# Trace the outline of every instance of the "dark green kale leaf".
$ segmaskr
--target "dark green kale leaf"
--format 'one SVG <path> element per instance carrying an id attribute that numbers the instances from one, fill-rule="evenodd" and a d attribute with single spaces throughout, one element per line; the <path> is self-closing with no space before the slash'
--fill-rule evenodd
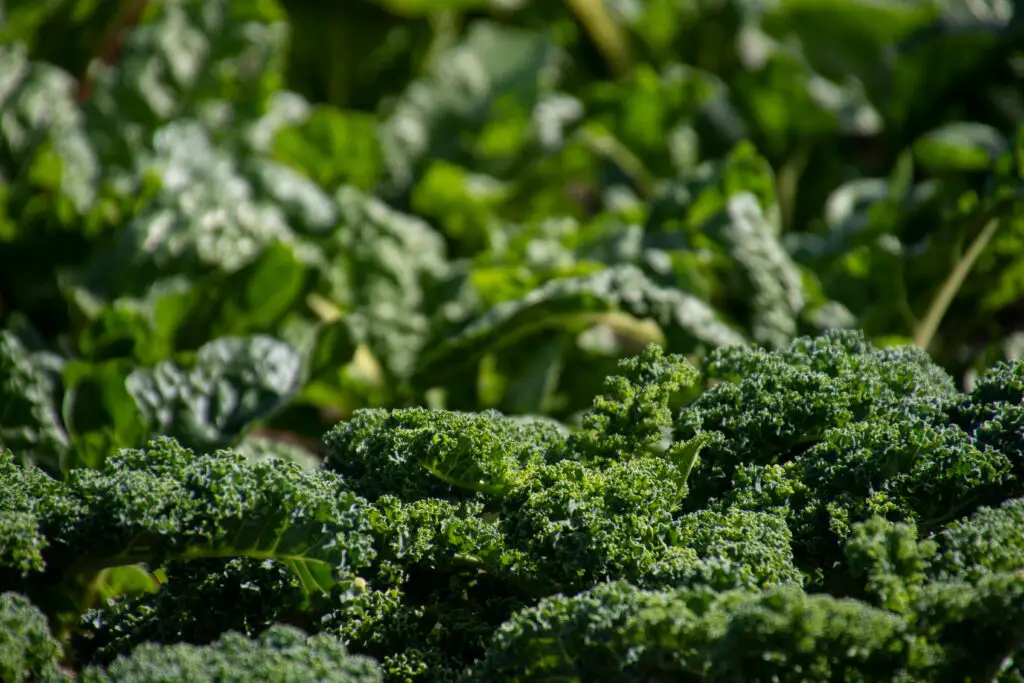
<path id="1" fill-rule="evenodd" d="M 355 492 L 371 500 L 391 494 L 407 502 L 426 497 L 464 498 L 478 491 L 499 497 L 514 484 L 529 479 L 535 468 L 564 449 L 564 429 L 552 420 L 511 418 L 492 410 L 475 413 L 410 408 L 393 410 L 363 409 L 356 411 L 349 420 L 338 425 L 325 435 L 326 456 L 325 468 L 342 475 Z"/>
<path id="2" fill-rule="evenodd" d="M 44 532 L 42 517 L 60 495 L 60 484 L 34 465 L 17 464 L 11 451 L 0 450 L 0 577 L 6 585 L 8 575 L 26 576 L 45 569 L 44 553 L 50 543 Z"/>
<path id="3" fill-rule="evenodd" d="M 963 431 L 954 426 L 934 426 L 921 419 L 895 417 L 888 422 L 862 422 L 828 431 L 823 440 L 794 461 L 789 469 L 790 475 L 800 486 L 790 500 L 791 519 L 798 555 L 803 566 L 827 567 L 837 556 L 838 544 L 850 534 L 851 524 L 876 515 L 915 523 L 923 532 L 928 532 L 982 505 L 1003 500 L 1010 477 L 1010 464 L 1004 454 L 989 448 L 978 450 Z"/>
<path id="4" fill-rule="evenodd" d="M 635 582 L 646 589 L 662 589 L 704 585 L 720 590 L 739 588 L 757 589 L 786 584 L 801 586 L 805 578 L 794 564 L 792 535 L 782 515 L 771 512 L 754 512 L 734 509 L 721 514 L 710 510 L 688 514 L 678 519 L 673 540 L 677 550 L 658 562 Z"/>
<path id="5" fill-rule="evenodd" d="M 543 600 L 535 607 L 521 611 L 498 630 L 485 657 L 475 664 L 468 681 L 541 680 L 632 682 L 649 681 L 786 681 L 846 679 L 873 680 L 901 680 L 912 655 L 912 639 L 905 634 L 902 617 L 850 600 L 838 600 L 828 595 L 809 595 L 794 587 L 778 587 L 761 592 L 740 590 L 718 593 L 701 588 L 672 591 L 645 591 L 623 582 L 612 582 L 574 596 L 557 595 Z"/>
<path id="6" fill-rule="evenodd" d="M 236 558 L 272 560 L 288 568 L 300 588 L 300 602 L 307 605 L 322 596 L 345 591 L 357 584 L 357 573 L 369 567 L 375 554 L 366 502 L 350 492 L 336 475 L 324 471 L 304 472 L 298 465 L 274 459 L 256 463 L 230 450 L 199 456 L 166 436 L 152 441 L 146 449 L 124 450 L 107 458 L 100 469 L 75 468 L 62 481 L 35 482 L 33 471 L 8 465 L 1 469 L 4 488 L 13 490 L 15 501 L 36 492 L 46 494 L 24 512 L 0 515 L 11 527 L 4 527 L 3 535 L 33 532 L 16 544 L 13 556 L 3 555 L 6 564 L 0 570 L 5 583 L 28 594 L 52 619 L 55 631 L 63 637 L 78 624 L 81 614 L 100 598 L 104 574 L 116 568 L 144 563 L 154 570 L 168 562 Z M 40 549 L 43 573 L 29 572 L 40 568 Z"/>
<path id="7" fill-rule="evenodd" d="M 1024 359 L 1011 363 L 1000 362 L 989 369 L 978 380 L 968 395 L 949 409 L 950 418 L 970 433 L 980 443 L 1000 450 L 1012 460 L 1014 475 L 1018 481 L 1024 481 Z"/>
<path id="8" fill-rule="evenodd" d="M 661 347 L 651 344 L 635 357 L 622 360 L 619 364 L 619 373 L 605 379 L 604 392 L 596 397 L 592 407 L 584 414 L 582 429 L 569 438 L 569 447 L 580 459 L 613 461 L 641 455 L 659 447 L 666 451 L 671 438 L 672 415 L 669 402 L 681 391 L 696 382 L 699 373 L 684 359 L 677 354 L 665 355 Z"/>
<path id="9" fill-rule="evenodd" d="M 129 655 L 134 648 L 147 642 L 167 644 L 185 642 L 195 645 L 209 645 L 227 631 L 234 631 L 253 638 L 275 623 L 286 623 L 308 630 L 315 628 L 317 609 L 303 609 L 304 595 L 298 576 L 284 563 L 270 559 L 240 557 L 226 560 L 218 558 L 171 562 L 162 568 L 163 576 L 158 590 L 120 599 L 92 610 L 85 614 L 71 643 L 78 665 L 108 666 L 116 657 Z"/>
<path id="10" fill-rule="evenodd" d="M 996 680 L 1019 681 L 1022 671 L 1021 655 L 1024 651 L 1024 570 L 996 571 L 984 574 L 978 581 L 940 581 L 926 585 L 912 605 L 914 631 L 932 644 L 933 662 L 921 673 L 932 680 Z"/>
<path id="11" fill-rule="evenodd" d="M 63 653 L 61 647 L 53 637 L 44 614 L 23 595 L 12 592 L 0 593 L 0 679 L 6 683 L 49 683 L 67 679 L 59 673 L 58 664 Z"/>
<path id="12" fill-rule="evenodd" d="M 130 656 L 118 659 L 105 668 L 89 667 L 83 671 L 80 679 L 85 683 L 112 683 L 116 682 L 151 683 L 185 679 L 199 683 L 243 683 L 254 680 L 278 682 L 308 680 L 329 683 L 376 683 L 382 680 L 380 671 L 375 662 L 365 657 L 351 654 L 340 640 L 328 635 L 309 636 L 294 627 L 273 626 L 253 640 L 231 631 L 209 646 L 146 643 L 136 648 Z"/>
<path id="13" fill-rule="evenodd" d="M 723 349 L 710 355 L 707 375 L 722 380 L 682 410 L 676 424 L 677 438 L 706 433 L 713 435 L 691 477 L 687 509 L 740 507 L 747 510 L 780 510 L 791 526 L 796 563 L 817 582 L 839 580 L 842 544 L 854 524 L 878 515 L 896 521 L 912 522 L 927 532 L 982 505 L 1000 502 L 1014 486 L 1011 464 L 1005 454 L 972 439 L 969 433 L 946 420 L 944 410 L 961 400 L 951 380 L 919 350 L 874 348 L 857 332 L 834 332 L 816 339 L 801 338 L 784 351 L 768 352 L 758 349 Z"/>
<path id="14" fill-rule="evenodd" d="M 956 520 L 945 527 L 935 535 L 934 540 L 937 545 L 937 553 L 929 567 L 930 573 L 940 580 L 961 580 L 974 583 L 991 573 L 1024 570 L 1024 498 L 1010 498 L 997 507 L 981 507 L 969 517 Z"/>
<path id="15" fill-rule="evenodd" d="M 719 382 L 680 412 L 676 425 L 676 438 L 687 439 L 702 431 L 720 432 L 725 439 L 709 447 L 695 470 L 693 503 L 701 505 L 724 493 L 738 465 L 785 464 L 825 438 L 826 430 L 862 421 L 886 421 L 892 415 L 910 414 L 929 420 L 941 416 L 941 402 L 957 398 L 954 382 L 922 351 L 906 348 L 875 349 L 858 331 L 834 331 L 815 338 L 800 338 L 783 350 L 770 352 L 754 347 L 729 347 L 713 350 L 706 363 L 706 379 Z"/>

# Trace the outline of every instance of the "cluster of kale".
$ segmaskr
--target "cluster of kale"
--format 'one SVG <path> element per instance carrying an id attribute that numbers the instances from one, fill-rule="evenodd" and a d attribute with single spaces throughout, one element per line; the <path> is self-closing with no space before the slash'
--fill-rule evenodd
<path id="1" fill-rule="evenodd" d="M 196 454 L 168 437 L 110 457 L 101 469 L 73 469 L 63 481 L 21 464 L 9 453 L 0 458 L 0 586 L 0 679 L 59 680 L 70 667 L 85 680 L 164 681 L 172 670 L 192 680 L 265 680 L 408 681 L 816 681 L 829 680 L 1024 682 L 1024 363 L 996 365 L 965 395 L 921 350 L 873 347 L 857 332 L 835 332 L 771 352 L 754 347 L 721 347 L 698 368 L 654 345 L 623 363 L 574 429 L 548 419 L 420 409 L 363 409 L 325 435 L 326 459 L 316 469 L 229 451 Z M 86 598 L 107 590 L 124 596 L 85 610 Z"/>

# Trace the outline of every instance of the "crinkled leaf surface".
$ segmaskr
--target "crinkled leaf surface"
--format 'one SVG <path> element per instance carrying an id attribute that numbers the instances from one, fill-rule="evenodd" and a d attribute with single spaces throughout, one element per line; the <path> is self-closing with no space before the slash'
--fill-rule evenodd
<path id="1" fill-rule="evenodd" d="M 267 417 L 280 407 L 299 389 L 302 375 L 302 358 L 290 345 L 270 337 L 261 335 L 247 338 L 221 338 L 201 347 L 191 362 L 163 361 L 151 369 L 137 369 L 126 379 L 126 386 L 147 420 L 152 433 L 177 437 L 186 446 L 207 449 L 227 446 L 240 437 L 251 423 Z"/>
<path id="2" fill-rule="evenodd" d="M 52 470 L 59 467 L 68 453 L 70 444 L 58 410 L 61 389 L 59 381 L 60 358 L 44 352 L 32 352 L 10 331 L 0 329 L 0 449 L 10 449 L 23 461 L 35 463 Z"/>

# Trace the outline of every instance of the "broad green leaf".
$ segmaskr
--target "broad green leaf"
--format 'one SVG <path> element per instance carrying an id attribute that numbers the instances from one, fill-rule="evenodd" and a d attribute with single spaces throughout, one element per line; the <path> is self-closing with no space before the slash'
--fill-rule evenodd
<path id="1" fill-rule="evenodd" d="M 726 95 L 726 85 L 712 74 L 682 64 L 673 63 L 658 71 L 650 64 L 639 64 L 624 80 L 595 82 L 587 91 L 588 120 L 602 123 L 606 129 L 642 160 L 646 168 L 660 177 L 670 177 L 681 170 L 689 170 L 697 151 L 680 148 L 686 136 L 693 133 L 692 127 L 711 102 Z"/>
<path id="2" fill-rule="evenodd" d="M 372 0 L 395 14 L 414 17 L 425 16 L 435 12 L 457 11 L 462 12 L 495 9 L 507 11 L 519 9 L 530 2 L 530 0 Z"/>
<path id="3" fill-rule="evenodd" d="M 274 157 L 303 173 L 327 191 L 332 192 L 340 185 L 346 184 L 368 191 L 376 186 L 383 173 L 383 161 L 378 137 L 376 119 L 368 114 L 354 111 L 342 111 L 322 106 L 314 109 L 307 118 L 300 123 L 285 128 L 278 132 L 273 144 Z"/>
<path id="4" fill-rule="evenodd" d="M 963 116 L 961 108 L 950 111 L 948 103 L 962 96 L 957 94 L 964 84 L 983 83 L 991 76 L 992 65 L 1011 57 L 1015 45 L 1021 40 L 1022 24 L 972 19 L 965 22 L 942 17 L 920 28 L 896 46 L 889 59 L 890 69 L 884 88 L 877 97 L 890 121 L 904 127 L 911 134 L 921 134 L 948 120 Z"/>
<path id="5" fill-rule="evenodd" d="M 509 374 L 503 404 L 510 413 L 521 415 L 548 414 L 552 405 L 552 400 L 562 375 L 567 349 L 564 340 L 555 340 L 547 343 L 536 349 L 531 349 L 528 355 L 513 365 L 515 371 Z"/>
<path id="6" fill-rule="evenodd" d="M 93 124 L 97 133 L 103 133 L 105 154 L 126 167 L 137 150 L 156 129 L 177 118 L 201 118 L 210 128 L 224 131 L 259 116 L 270 94 L 281 86 L 288 27 L 283 10 L 275 0 L 166 0 L 147 4 L 141 23 L 128 33 L 116 64 L 98 63 L 91 73 L 94 82 L 91 100 Z"/>
<path id="7" fill-rule="evenodd" d="M 543 34 L 487 22 L 477 21 L 472 24 L 464 40 L 443 55 L 431 69 L 428 76 L 411 84 L 381 127 L 381 144 L 389 173 L 398 187 L 408 187 L 421 172 L 425 162 L 441 159 L 457 162 L 468 153 L 464 139 L 489 122 L 493 108 L 499 101 L 510 102 L 520 111 L 530 111 L 537 100 L 546 73 L 554 66 L 555 48 Z"/>
<path id="8" fill-rule="evenodd" d="M 229 275 L 259 262 L 267 249 L 278 242 L 290 246 L 293 255 L 309 265 L 323 256 L 315 247 L 302 241 L 289 224 L 284 204 L 263 199 L 243 173 L 243 163 L 226 149 L 217 147 L 207 132 L 194 121 L 180 120 L 161 129 L 154 135 L 152 152 L 140 153 L 135 173 L 136 183 L 145 180 L 149 189 L 138 212 L 127 221 L 111 249 L 97 254 L 83 267 L 82 281 L 95 291 L 140 296 L 154 279 L 171 274 L 193 279 L 209 274 Z"/>
<path id="9" fill-rule="evenodd" d="M 338 252 L 337 263 L 332 264 L 329 276 L 334 282 L 337 301 L 355 312 L 347 320 L 357 339 L 367 343 L 371 351 L 383 364 L 389 375 L 401 381 L 410 375 L 426 339 L 432 296 L 447 273 L 446 247 L 441 235 L 422 219 L 395 210 L 376 197 L 362 193 L 352 187 L 344 186 L 336 194 L 344 225 L 335 235 Z"/>
<path id="10" fill-rule="evenodd" d="M 96 592 L 99 604 L 103 604 L 123 597 L 156 592 L 160 587 L 158 580 L 143 565 L 127 565 L 102 570 L 92 586 Z"/>
<path id="11" fill-rule="evenodd" d="M 448 237 L 468 250 L 475 251 L 486 247 L 491 241 L 491 232 L 503 228 L 499 213 L 502 204 L 510 198 L 512 191 L 508 185 L 492 177 L 473 173 L 445 161 L 438 161 L 428 168 L 412 193 L 412 208 L 419 215 L 438 222 Z"/>
<path id="12" fill-rule="evenodd" d="M 6 0 L 0 7 L 0 44 L 8 44 L 15 41 L 30 44 L 38 28 L 49 20 L 62 5 L 66 4 L 66 0 Z"/>
<path id="13" fill-rule="evenodd" d="M 66 388 L 62 408 L 62 416 L 72 442 L 74 460 L 69 464 L 73 467 L 99 467 L 107 456 L 121 448 L 142 446 L 147 434 L 143 415 L 126 386 L 126 379 L 132 371 L 132 362 L 125 360 L 114 360 L 98 363 L 89 363 L 75 359 L 64 365 L 63 378 Z"/>
<path id="14" fill-rule="evenodd" d="M 11 45 L 0 44 L 0 292 L 7 308 L 28 310 L 41 305 L 51 305 L 58 297 L 52 274 L 54 268 L 79 259 L 86 248 L 87 231 L 80 228 L 79 221 L 96 207 L 101 168 L 85 127 L 85 121 L 76 101 L 75 82 L 71 75 L 53 65 L 29 60 L 25 46 L 16 42 Z M 52 273 L 44 279 L 42 272 Z"/>
<path id="15" fill-rule="evenodd" d="M 273 459 L 298 464 L 303 470 L 310 471 L 319 469 L 321 461 L 316 454 L 299 444 L 265 435 L 247 434 L 234 449 L 245 456 L 252 462 L 261 462 Z"/>
<path id="16" fill-rule="evenodd" d="M 254 185 L 268 200 L 278 204 L 282 207 L 291 227 L 298 232 L 314 234 L 322 234 L 334 228 L 337 222 L 337 210 L 329 195 L 305 176 L 291 167 L 268 161 L 262 161 L 252 165 L 251 173 L 255 180 Z"/>
<path id="17" fill-rule="evenodd" d="M 502 302 L 472 321 L 455 334 L 433 342 L 422 356 L 418 370 L 419 380 L 428 382 L 432 377 L 445 375 L 486 353 L 508 346 L 528 335 L 549 328 L 586 328 L 602 314 L 623 310 L 636 317 L 653 319 L 662 329 L 671 348 L 682 352 L 703 344 L 714 346 L 744 343 L 744 337 L 727 324 L 703 301 L 682 291 L 655 285 L 638 269 L 632 266 L 609 267 L 595 275 L 553 280 L 532 291 L 520 300 Z"/>
<path id="18" fill-rule="evenodd" d="M 752 293 L 752 299 L 749 304 L 753 310 L 751 336 L 759 343 L 772 348 L 780 348 L 788 344 L 797 334 L 797 320 L 805 304 L 803 282 L 800 271 L 779 241 L 770 223 L 751 193 L 740 193 L 730 197 L 724 214 L 720 220 L 712 221 L 708 230 L 723 241 Z"/>
<path id="19" fill-rule="evenodd" d="M 224 283 L 218 295 L 215 308 L 216 320 L 212 328 L 212 335 L 217 336 L 240 335 L 269 332 L 289 312 L 300 306 L 301 296 L 307 288 L 309 279 L 308 265 L 297 256 L 295 247 L 282 242 L 270 243 L 255 261 L 239 272 L 231 275 Z"/>
<path id="20" fill-rule="evenodd" d="M 886 75 L 884 68 L 885 50 L 939 16 L 936 3 L 931 0 L 912 0 L 908 2 L 891 3 L 874 0 L 786 0 L 773 5 L 766 14 L 762 25 L 769 34 L 781 40 L 793 35 L 801 40 L 803 53 L 815 70 L 830 79 L 840 79 L 849 75 L 862 79 L 871 88 L 879 87 Z"/>
<path id="21" fill-rule="evenodd" d="M 700 290 L 710 286 L 710 301 L 730 301 L 729 310 L 758 343 L 776 348 L 786 345 L 798 332 L 797 321 L 806 303 L 803 274 L 782 242 L 776 184 L 772 168 L 749 142 L 738 144 L 724 159 L 704 163 L 683 179 L 663 189 L 648 215 L 646 240 L 651 245 L 664 245 L 668 257 L 680 259 L 693 271 L 691 253 L 713 253 L 716 259 L 703 267 L 711 272 L 705 277 L 699 272 L 681 272 L 678 277 L 682 283 L 699 283 Z"/>
<path id="22" fill-rule="evenodd" d="M 0 162 L 5 170 L 0 177 L 13 184 L 13 197 L 29 203 L 27 207 L 34 214 L 42 209 L 31 200 L 33 192 L 51 192 L 72 211 L 81 214 L 91 207 L 96 198 L 100 169 L 97 158 L 84 128 L 85 120 L 75 100 L 75 82 L 70 74 L 52 65 L 29 61 L 23 44 L 0 45 Z M 8 241 L 11 236 L 0 233 L 0 241 Z M 17 173 L 6 178 L 8 169 Z"/>
<path id="23" fill-rule="evenodd" d="M 353 336 L 352 331 L 345 320 L 331 320 L 319 324 L 313 331 L 313 337 L 308 349 L 308 371 L 311 378 L 316 378 L 333 373 L 337 374 L 347 364 L 352 361 L 357 352 L 357 344 Z"/>
<path id="24" fill-rule="evenodd" d="M 97 361 L 109 358 L 130 356 L 145 364 L 153 364 L 170 356 L 176 349 L 176 338 L 179 331 L 197 307 L 201 298 L 199 290 L 184 277 L 172 276 L 153 282 L 141 297 L 120 297 L 106 304 L 84 287 L 73 283 L 73 278 L 68 278 L 65 297 L 89 320 L 78 341 L 80 351 L 84 357 Z"/>
<path id="25" fill-rule="evenodd" d="M 918 138 L 912 146 L 916 158 L 928 172 L 973 171 L 983 171 L 992 168 L 996 160 L 1010 149 L 1009 142 L 999 130 L 987 124 L 963 121 L 946 124 Z"/>

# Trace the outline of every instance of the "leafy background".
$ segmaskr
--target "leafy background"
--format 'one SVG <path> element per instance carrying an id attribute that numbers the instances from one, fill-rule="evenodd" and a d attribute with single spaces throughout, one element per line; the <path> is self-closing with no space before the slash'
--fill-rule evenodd
<path id="1" fill-rule="evenodd" d="M 696 359 L 718 346 L 750 342 L 779 349 L 797 335 L 857 327 L 878 343 L 923 346 L 966 387 L 981 367 L 1020 356 L 1024 335 L 1024 223 L 1020 193 L 1024 159 L 1024 9 L 1018 1 L 926 0 L 892 3 L 864 0 L 350 0 L 344 3 L 262 0 L 1 0 L 0 28 L 0 445 L 60 476 L 75 467 L 98 467 L 112 451 L 164 433 L 200 450 L 234 446 L 256 459 L 274 454 L 313 464 L 323 432 L 359 407 L 424 406 L 548 415 L 573 423 L 619 360 L 653 341 Z"/>

